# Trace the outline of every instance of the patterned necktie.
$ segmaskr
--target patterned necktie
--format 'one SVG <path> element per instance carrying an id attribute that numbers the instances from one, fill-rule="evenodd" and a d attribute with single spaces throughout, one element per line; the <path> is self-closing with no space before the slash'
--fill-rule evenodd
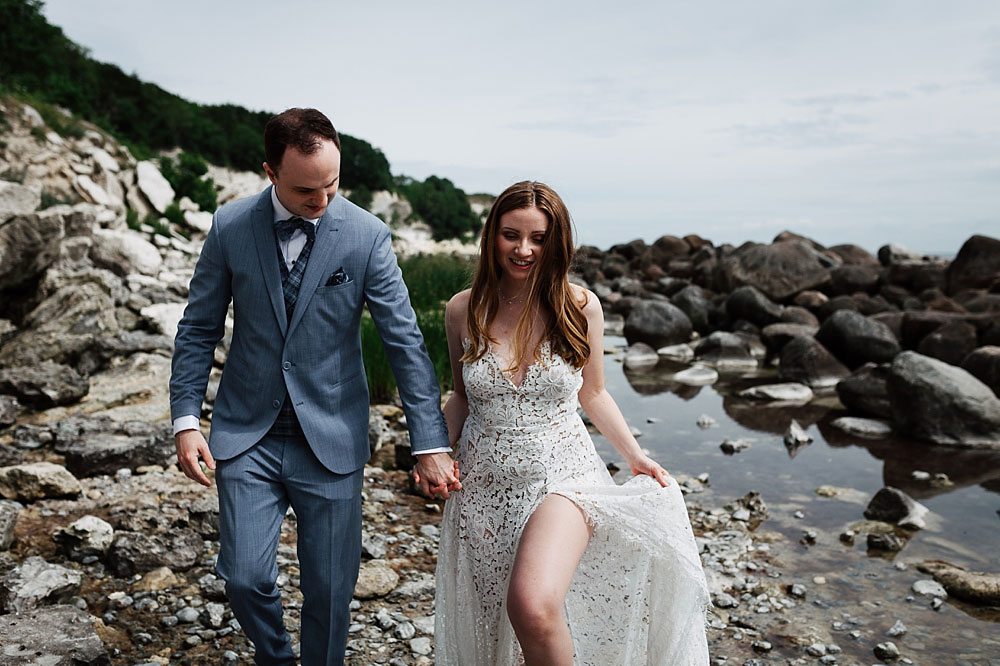
<path id="1" fill-rule="evenodd" d="M 297 216 L 285 220 L 281 220 L 276 223 L 276 230 L 279 240 L 286 243 L 294 233 L 296 229 L 301 229 L 307 236 L 310 242 L 315 239 L 315 224 Z"/>

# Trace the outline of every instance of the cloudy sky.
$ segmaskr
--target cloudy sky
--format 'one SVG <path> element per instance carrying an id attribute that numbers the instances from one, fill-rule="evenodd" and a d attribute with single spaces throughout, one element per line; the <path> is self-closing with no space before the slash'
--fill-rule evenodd
<path id="1" fill-rule="evenodd" d="M 384 150 L 395 174 L 446 176 L 468 192 L 497 192 L 525 177 L 545 181 L 561 193 L 572 211 L 581 241 L 603 247 L 630 239 L 696 233 L 718 242 L 766 241 L 787 228 L 829 245 L 849 241 L 873 250 L 890 241 L 924 251 L 954 253 L 973 232 L 1000 236 L 1000 2 L 985 0 L 685 2 L 508 1 L 503 3 L 376 0 L 346 3 L 318 0 L 215 2 L 204 0 L 47 0 L 44 14 L 96 58 L 200 103 L 237 103 L 256 110 L 278 111 L 291 106 L 315 106 L 330 115 L 338 129 L 369 141 Z"/>

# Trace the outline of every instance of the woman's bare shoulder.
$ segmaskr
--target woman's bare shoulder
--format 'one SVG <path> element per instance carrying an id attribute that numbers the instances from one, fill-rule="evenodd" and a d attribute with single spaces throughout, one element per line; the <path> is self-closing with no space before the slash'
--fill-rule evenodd
<path id="1" fill-rule="evenodd" d="M 446 312 L 450 314 L 463 313 L 468 307 L 471 293 L 471 289 L 466 289 L 453 295 L 446 305 Z"/>
<path id="2" fill-rule="evenodd" d="M 590 290 L 574 283 L 570 283 L 571 292 L 576 300 L 580 305 L 583 311 L 587 316 L 591 316 L 597 312 L 603 312 L 600 302 L 596 295 Z"/>

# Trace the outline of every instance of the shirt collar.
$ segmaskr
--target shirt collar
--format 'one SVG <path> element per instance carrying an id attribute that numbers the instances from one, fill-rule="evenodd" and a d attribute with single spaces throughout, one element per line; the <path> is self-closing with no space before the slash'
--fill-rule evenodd
<path id="1" fill-rule="evenodd" d="M 276 188 L 272 185 L 271 192 L 271 198 L 273 209 L 273 220 L 276 224 L 279 221 L 288 219 L 292 217 L 296 217 L 281 204 L 276 194 Z M 311 219 L 302 218 L 316 226 L 320 218 Z"/>

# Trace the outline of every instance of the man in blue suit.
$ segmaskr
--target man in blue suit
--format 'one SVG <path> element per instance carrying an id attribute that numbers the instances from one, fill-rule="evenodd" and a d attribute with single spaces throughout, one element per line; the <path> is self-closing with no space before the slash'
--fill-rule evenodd
<path id="1" fill-rule="evenodd" d="M 273 185 L 262 193 L 221 207 L 216 213 L 190 284 L 189 303 L 178 326 L 171 373 L 171 406 L 179 464 L 186 475 L 204 485 L 211 485 L 200 463 L 214 470 L 219 493 L 221 546 L 217 567 L 234 613 L 255 647 L 258 665 L 295 665 L 291 642 L 283 622 L 276 559 L 281 523 L 290 504 L 296 514 L 301 588 L 301 659 L 303 666 L 343 664 L 351 600 L 360 565 L 362 467 L 369 457 L 367 384 L 361 354 L 360 319 L 367 304 L 395 374 L 424 493 L 445 496 L 461 487 L 452 460 L 437 382 L 391 246 L 389 229 L 382 221 L 337 195 L 340 172 L 340 140 L 330 121 L 315 109 L 290 109 L 270 119 L 264 131 L 265 171 Z M 216 345 L 223 336 L 230 301 L 234 317 L 232 342 L 215 402 L 209 443 L 199 432 L 199 418 Z"/>

